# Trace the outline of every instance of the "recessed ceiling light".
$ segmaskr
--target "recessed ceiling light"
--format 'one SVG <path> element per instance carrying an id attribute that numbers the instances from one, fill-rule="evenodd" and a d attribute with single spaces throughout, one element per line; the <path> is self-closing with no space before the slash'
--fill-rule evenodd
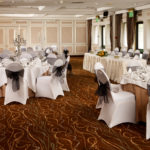
<path id="1" fill-rule="evenodd" d="M 42 11 L 45 7 L 46 6 L 38 6 L 39 11 Z"/>
<path id="2" fill-rule="evenodd" d="M 97 8 L 97 11 L 102 11 L 107 10 L 113 8 L 111 7 L 100 7 L 102 8 Z"/>
<path id="3" fill-rule="evenodd" d="M 58 1 L 61 3 L 59 4 L 63 4 L 64 1 L 62 0 Z"/>

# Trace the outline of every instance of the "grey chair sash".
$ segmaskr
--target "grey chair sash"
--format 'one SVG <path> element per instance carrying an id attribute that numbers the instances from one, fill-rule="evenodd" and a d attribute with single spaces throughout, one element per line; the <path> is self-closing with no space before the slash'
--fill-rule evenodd
<path id="1" fill-rule="evenodd" d="M 149 58 L 149 54 L 144 54 L 143 53 L 142 58 L 147 60 Z"/>
<path id="2" fill-rule="evenodd" d="M 148 95 L 150 96 L 150 79 L 147 84 Z"/>
<path id="3" fill-rule="evenodd" d="M 12 89 L 14 92 L 20 89 L 19 76 L 22 77 L 24 76 L 24 69 L 23 69 L 19 71 L 14 72 L 6 69 L 6 74 L 8 78 L 12 79 Z"/>
<path id="4" fill-rule="evenodd" d="M 54 73 L 56 77 L 65 77 L 64 72 L 67 65 L 68 65 L 67 62 L 63 65 L 58 67 L 59 66 L 54 66 L 52 72 L 53 73 Z"/>
<path id="5" fill-rule="evenodd" d="M 132 52 L 128 52 L 129 56 L 132 57 L 134 56 Z"/>
<path id="6" fill-rule="evenodd" d="M 129 66 L 128 68 L 127 66 L 127 71 L 131 68 L 132 71 L 136 71 L 139 67 L 140 66 Z"/>
<path id="7" fill-rule="evenodd" d="M 98 81 L 99 82 L 98 87 L 96 91 L 96 94 L 101 97 L 99 99 L 100 101 L 100 105 L 104 100 L 104 103 L 109 103 L 108 98 L 110 91 L 109 81 L 108 83 L 107 81 L 104 85 L 102 82 Z"/>
<path id="8" fill-rule="evenodd" d="M 57 59 L 58 58 L 47 58 L 47 62 L 51 65 L 55 65 L 54 64 Z"/>

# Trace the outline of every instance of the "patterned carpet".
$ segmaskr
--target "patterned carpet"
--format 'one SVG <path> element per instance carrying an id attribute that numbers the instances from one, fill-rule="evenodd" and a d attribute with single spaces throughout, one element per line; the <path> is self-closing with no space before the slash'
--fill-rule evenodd
<path id="1" fill-rule="evenodd" d="M 82 65 L 83 57 L 71 57 L 71 63 L 73 67 L 73 74 L 68 74 L 68 78 L 69 86 L 72 92 L 65 92 L 65 97 L 58 97 L 57 100 L 52 100 L 44 98 L 30 98 L 25 105 L 13 103 L 5 106 L 3 104 L 4 99 L 2 97 L 0 100 L 0 150 L 150 150 L 150 140 L 148 141 L 145 140 L 145 124 L 128 124 L 128 123 L 119 125 L 110 129 L 107 126 L 104 121 L 98 121 L 97 118 L 99 114 L 99 110 L 96 110 L 95 108 L 98 97 L 94 95 L 97 85 L 94 81 L 94 75 L 86 71 L 82 70 Z"/>

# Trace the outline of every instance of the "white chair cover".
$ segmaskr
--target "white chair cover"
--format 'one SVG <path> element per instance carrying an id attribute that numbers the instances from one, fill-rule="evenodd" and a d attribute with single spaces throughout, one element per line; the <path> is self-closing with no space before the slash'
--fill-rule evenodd
<path id="1" fill-rule="evenodd" d="M 138 55 L 139 56 L 140 56 L 140 52 L 141 51 L 137 50 L 134 52 L 134 56 Z"/>
<path id="2" fill-rule="evenodd" d="M 150 139 L 150 79 L 147 84 L 148 94 L 149 98 L 147 106 L 146 120 L 146 138 L 147 140 Z"/>
<path id="3" fill-rule="evenodd" d="M 135 98 L 134 94 L 130 93 L 131 92 L 120 91 L 116 93 L 111 91 L 111 87 L 110 82 L 107 75 L 104 71 L 103 69 L 98 69 L 96 72 L 96 74 L 99 85 L 98 91 L 100 96 L 99 100 L 99 104 L 102 104 L 103 102 L 103 106 L 99 115 L 98 120 L 104 120 L 110 128 L 121 123 L 129 122 L 134 123 L 135 123 Z M 101 90 L 103 91 L 100 91 Z"/>
<path id="4" fill-rule="evenodd" d="M 50 76 L 44 76 L 37 78 L 36 93 L 36 97 L 46 97 L 52 99 L 56 100 L 54 99 L 56 99 L 58 95 L 60 95 L 64 96 L 63 90 L 59 79 L 59 78 L 61 78 L 56 76 L 56 72 L 55 72 Z M 59 59 L 55 61 L 54 66 L 59 67 L 63 66 L 63 61 L 60 59 Z"/>
<path id="5" fill-rule="evenodd" d="M 29 60 L 31 60 L 32 59 L 32 55 L 30 53 L 26 52 L 22 52 L 20 58 L 20 59 L 25 58 Z"/>
<path id="6" fill-rule="evenodd" d="M 49 53 L 47 57 L 47 61 L 50 65 L 54 65 L 55 60 L 56 62 L 57 56 L 53 53 Z"/>
<path id="7" fill-rule="evenodd" d="M 129 49 L 128 52 L 129 56 L 132 57 L 134 56 L 134 50 L 133 49 Z"/>
<path id="8" fill-rule="evenodd" d="M 117 46 L 114 50 L 114 51 L 117 56 L 119 52 L 119 48 Z"/>
<path id="9" fill-rule="evenodd" d="M 31 47 L 27 47 L 27 52 L 32 52 L 33 50 L 33 48 Z"/>
<path id="10" fill-rule="evenodd" d="M 122 48 L 121 53 L 122 51 L 122 56 L 125 56 L 127 53 L 127 48 Z"/>
<path id="11" fill-rule="evenodd" d="M 148 60 L 149 56 L 149 51 L 147 50 L 146 49 L 143 53 L 142 58 Z"/>
<path id="12" fill-rule="evenodd" d="M 24 77 L 24 70 L 22 66 L 18 63 L 13 63 L 9 65 L 8 65 L 6 69 L 7 79 L 7 84 L 5 94 L 4 105 L 8 104 L 9 103 L 14 101 L 17 102 L 24 104 L 26 104 L 26 103 L 28 96 L 28 89 L 27 84 L 24 80 L 23 75 Z"/>

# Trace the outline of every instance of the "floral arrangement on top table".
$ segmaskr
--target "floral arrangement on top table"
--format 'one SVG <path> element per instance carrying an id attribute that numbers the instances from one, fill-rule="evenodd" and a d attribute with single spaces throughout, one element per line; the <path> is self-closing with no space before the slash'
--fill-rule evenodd
<path id="1" fill-rule="evenodd" d="M 108 56 L 108 52 L 103 50 L 102 50 L 98 52 L 97 51 L 97 55 L 102 57 L 107 56 Z"/>

